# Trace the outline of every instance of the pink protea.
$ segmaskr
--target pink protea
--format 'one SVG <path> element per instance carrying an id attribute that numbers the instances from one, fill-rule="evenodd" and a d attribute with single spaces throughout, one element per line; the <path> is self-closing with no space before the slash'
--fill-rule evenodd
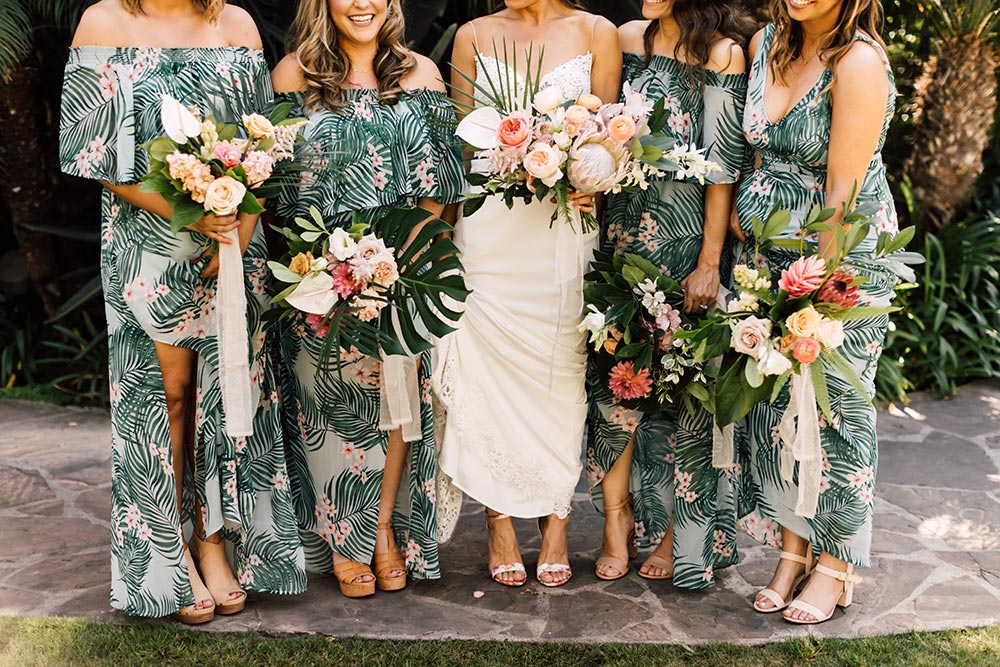
<path id="1" fill-rule="evenodd" d="M 779 288 L 785 291 L 793 298 L 799 297 L 813 292 L 820 288 L 825 272 L 825 259 L 819 256 L 801 257 L 783 271 L 779 283 Z"/>
<path id="2" fill-rule="evenodd" d="M 361 290 L 361 286 L 355 281 L 351 265 L 346 262 L 340 262 L 335 265 L 331 272 L 333 279 L 333 290 L 337 293 L 340 298 L 346 298 L 355 294 Z"/>
<path id="3" fill-rule="evenodd" d="M 835 304 L 848 309 L 858 304 L 860 296 L 858 286 L 853 284 L 854 276 L 848 272 L 837 270 L 819 290 L 818 297 L 820 301 Z"/>
<path id="4" fill-rule="evenodd" d="M 648 369 L 642 369 L 636 373 L 633 361 L 621 361 L 609 372 L 609 388 L 616 397 L 625 400 L 629 400 L 643 398 L 649 394 L 653 387 L 653 383 Z"/>

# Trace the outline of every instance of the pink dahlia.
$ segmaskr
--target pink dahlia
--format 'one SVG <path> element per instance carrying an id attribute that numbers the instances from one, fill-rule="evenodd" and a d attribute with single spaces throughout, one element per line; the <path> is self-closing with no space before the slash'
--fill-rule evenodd
<path id="1" fill-rule="evenodd" d="M 813 292 L 820 288 L 825 272 L 825 259 L 819 256 L 801 257 L 783 271 L 779 283 L 779 288 L 785 291 L 793 298 L 799 297 Z"/>
<path id="2" fill-rule="evenodd" d="M 323 338 L 327 335 L 329 328 L 329 324 L 322 324 L 326 316 L 315 314 L 306 314 L 306 323 L 316 334 L 318 338 Z"/>
<path id="3" fill-rule="evenodd" d="M 819 301 L 836 304 L 844 308 L 854 307 L 859 301 L 859 287 L 853 283 L 854 276 L 848 272 L 837 270 L 821 288 L 818 295 Z"/>
<path id="4" fill-rule="evenodd" d="M 624 400 L 638 399 L 646 397 L 652 389 L 653 383 L 648 369 L 642 369 L 636 373 L 633 361 L 621 361 L 609 372 L 609 387 L 615 396 Z"/>
<path id="5" fill-rule="evenodd" d="M 346 298 L 360 292 L 361 286 L 356 282 L 351 265 L 347 262 L 340 262 L 335 265 L 331 272 L 333 279 L 333 290 L 342 298 Z"/>

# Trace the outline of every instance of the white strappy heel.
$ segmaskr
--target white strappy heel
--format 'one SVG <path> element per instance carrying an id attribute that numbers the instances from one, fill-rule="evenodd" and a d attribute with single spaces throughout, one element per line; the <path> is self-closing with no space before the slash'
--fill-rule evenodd
<path id="1" fill-rule="evenodd" d="M 805 565 L 805 571 L 794 581 L 791 591 L 787 600 L 771 588 L 764 588 L 755 595 L 753 606 L 757 612 L 766 614 L 778 612 L 788 607 L 792 598 L 800 585 L 809 577 L 813 570 L 813 560 L 811 556 L 811 547 L 808 547 L 806 556 L 784 551 L 780 552 L 780 559 L 787 560 Z M 762 596 L 775 605 L 774 607 L 765 608 L 758 605 L 758 596 Z"/>
<path id="2" fill-rule="evenodd" d="M 520 587 L 525 585 L 527 581 L 526 570 L 523 562 L 512 562 L 498 565 L 489 569 L 490 576 L 495 582 L 504 586 L 513 587 Z M 502 514 L 491 515 L 487 510 L 486 517 L 489 531 L 490 525 L 498 521 L 510 519 L 510 515 Z M 523 577 L 519 580 L 513 578 L 508 581 L 506 581 L 500 576 L 507 573 L 520 573 Z"/>
<path id="3" fill-rule="evenodd" d="M 830 619 L 835 612 L 837 607 L 846 608 L 852 604 L 853 598 L 854 584 L 862 582 L 862 578 L 854 574 L 853 565 L 847 564 L 847 571 L 838 571 L 817 563 L 814 571 L 843 582 L 843 589 L 836 603 L 829 613 L 825 613 L 812 604 L 796 599 L 788 605 L 788 609 L 804 612 L 812 616 L 814 620 L 803 620 L 785 617 L 786 621 L 796 624 L 811 625 L 822 623 Z"/>

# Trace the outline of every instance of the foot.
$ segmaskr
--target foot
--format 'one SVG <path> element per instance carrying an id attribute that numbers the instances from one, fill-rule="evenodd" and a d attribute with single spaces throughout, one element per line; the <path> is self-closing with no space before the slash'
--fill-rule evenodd
<path id="1" fill-rule="evenodd" d="M 567 569 L 558 569 L 554 571 L 541 571 L 538 576 L 540 581 L 547 586 L 560 586 L 570 579 L 572 573 L 568 566 L 569 562 L 566 533 L 569 517 L 560 519 L 553 514 L 539 519 L 539 528 L 542 536 L 538 562 L 542 564 L 550 564 L 565 565 Z"/>
<path id="2" fill-rule="evenodd" d="M 640 569 L 640 575 L 644 577 L 655 579 L 667 578 L 672 577 L 673 571 L 673 543 L 672 526 L 652 554 L 649 556 Z"/>
<path id="3" fill-rule="evenodd" d="M 390 523 L 386 523 L 380 522 L 376 535 L 374 554 L 375 560 L 379 560 L 379 556 L 391 556 L 395 560 L 404 561 L 403 557 L 395 541 L 393 532 Z M 406 575 L 406 570 L 395 567 L 380 575 L 391 579 L 395 579 Z"/>
<path id="4" fill-rule="evenodd" d="M 783 599 L 788 602 L 793 594 L 796 583 L 806 570 L 805 564 L 783 558 L 779 560 L 774 574 L 767 588 L 771 589 Z M 779 608 L 774 600 L 758 592 L 754 605 L 761 612 L 767 612 Z M 807 546 L 806 553 L 798 553 L 798 555 L 810 557 Z"/>
<path id="5" fill-rule="evenodd" d="M 369 572 L 368 573 L 357 576 L 350 580 L 350 583 L 357 584 L 370 583 L 375 581 L 374 575 Z M 335 552 L 333 554 L 333 562 L 335 566 L 345 563 L 353 562 Z"/>
<path id="6" fill-rule="evenodd" d="M 512 520 L 508 517 L 487 510 L 488 548 L 488 562 L 491 575 L 497 582 L 507 586 L 522 586 L 526 581 L 526 574 L 523 567 L 523 562 Z M 518 568 L 498 572 L 498 568 L 503 569 L 510 566 L 521 566 Z"/>
<path id="7" fill-rule="evenodd" d="M 194 559 L 191 553 L 189 546 L 185 544 L 184 549 L 184 554 L 187 567 L 193 596 L 195 600 L 195 604 L 184 608 L 181 610 L 198 611 L 206 610 L 215 606 L 215 601 L 212 594 L 203 581 L 199 573 Z"/>
<path id="8" fill-rule="evenodd" d="M 797 597 L 796 601 L 802 602 L 823 612 L 825 617 L 829 617 L 834 610 L 837 602 L 844 590 L 844 582 L 838 580 L 819 571 L 815 571 L 809 578 L 808 582 Z M 802 609 L 790 607 L 782 613 L 785 619 L 802 623 L 814 623 L 819 620 L 815 615 Z"/>
<path id="9" fill-rule="evenodd" d="M 626 575 L 628 562 L 634 555 L 634 530 L 635 522 L 634 513 L 630 502 L 626 500 L 616 504 L 605 506 L 605 516 L 601 557 L 609 556 L 611 562 L 597 562 L 596 571 L 599 577 L 607 579 L 616 579 Z M 621 569 L 614 561 L 626 563 L 625 571 Z"/>
<path id="10" fill-rule="evenodd" d="M 233 605 L 246 598 L 246 593 L 240 586 L 233 573 L 225 554 L 225 547 L 222 541 L 222 536 L 217 532 L 202 540 L 193 535 L 191 542 L 193 553 L 196 557 L 199 571 L 204 580 L 205 584 L 216 604 L 220 606 Z"/>

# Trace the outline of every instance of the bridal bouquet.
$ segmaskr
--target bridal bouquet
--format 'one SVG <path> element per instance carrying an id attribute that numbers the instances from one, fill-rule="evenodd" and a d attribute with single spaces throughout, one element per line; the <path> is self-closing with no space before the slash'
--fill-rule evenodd
<path id="1" fill-rule="evenodd" d="M 254 214 L 264 210 L 258 201 L 276 194 L 283 177 L 282 172 L 292 168 L 293 145 L 306 119 L 288 117 L 292 104 L 277 105 L 268 117 L 256 113 L 242 116 L 241 125 L 217 123 L 212 117 L 201 119 L 198 113 L 185 107 L 171 96 L 163 94 L 159 115 L 166 134 L 142 145 L 150 156 L 149 170 L 142 180 L 141 191 L 161 193 L 172 207 L 171 228 L 176 232 L 196 222 L 207 213 L 229 215 L 240 212 Z"/>
<path id="2" fill-rule="evenodd" d="M 295 227 L 274 228 L 288 240 L 286 260 L 267 262 L 275 279 L 287 286 L 274 296 L 271 320 L 297 316 L 324 341 L 323 365 L 333 358 L 338 369 L 341 352 L 354 348 L 369 356 L 412 354 L 432 348 L 424 330 L 439 338 L 454 330 L 450 325 L 461 317 L 444 302 L 445 295 L 461 303 L 469 293 L 462 277 L 462 269 L 453 240 L 440 235 L 452 232 L 451 226 L 420 208 L 394 209 L 370 226 L 356 213 L 351 228 L 331 228 L 314 206 L 308 216 L 294 219 Z"/>
<path id="3" fill-rule="evenodd" d="M 593 231 L 599 225 L 593 213 L 581 213 L 569 200 L 570 190 L 592 195 L 648 186 L 647 176 L 667 171 L 681 171 L 684 177 L 703 178 L 722 167 L 704 158 L 704 151 L 681 143 L 666 130 L 668 115 L 664 110 L 664 99 L 654 104 L 625 83 L 622 103 L 606 103 L 593 94 L 585 94 L 574 100 L 565 100 L 556 86 L 541 88 L 541 56 L 534 63 L 530 49 L 527 53 L 528 73 L 523 88 L 519 88 L 515 47 L 512 66 L 506 65 L 508 53 L 505 43 L 503 61 L 496 52 L 494 60 L 505 71 L 492 76 L 482 56 L 477 54 L 478 71 L 486 73 L 485 86 L 459 71 L 488 105 L 475 109 L 456 101 L 469 112 L 456 129 L 458 136 L 477 150 L 475 167 L 467 180 L 484 191 L 467 199 L 465 209 L 466 216 L 478 209 L 489 195 L 500 194 L 510 208 L 518 197 L 527 203 L 554 196 L 557 206 L 552 219 L 560 218 L 581 232 Z"/>
<path id="4" fill-rule="evenodd" d="M 687 383 L 704 380 L 701 364 L 696 363 L 689 342 L 676 334 L 693 329 L 693 322 L 683 313 L 684 293 L 678 282 L 661 274 L 653 264 L 641 256 L 631 254 L 613 255 L 596 251 L 591 273 L 586 276 L 584 294 L 588 312 L 580 328 L 580 332 L 588 332 L 596 353 L 595 361 L 611 392 L 625 408 L 654 411 L 677 399 Z"/>

